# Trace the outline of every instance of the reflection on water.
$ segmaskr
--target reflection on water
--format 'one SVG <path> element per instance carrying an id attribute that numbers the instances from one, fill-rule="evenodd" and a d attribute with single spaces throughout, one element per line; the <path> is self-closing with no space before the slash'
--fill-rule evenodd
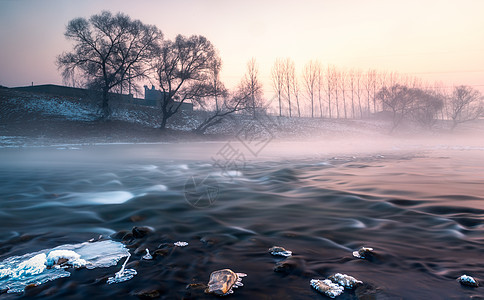
<path id="1" fill-rule="evenodd" d="M 398 154 L 327 157 L 261 159 L 247 163 L 242 170 L 231 170 L 230 177 L 215 169 L 209 158 L 166 160 L 167 147 L 145 146 L 142 153 L 128 146 L 122 155 L 109 155 L 110 147 L 101 148 L 105 153 L 101 158 L 88 150 L 53 150 L 38 157 L 12 151 L 4 151 L 0 169 L 0 261 L 65 244 L 81 243 L 100 236 L 124 241 L 132 256 L 125 268 L 136 270 L 137 275 L 129 281 L 108 286 L 105 281 L 121 268 L 121 262 L 110 268 L 90 270 L 74 270 L 69 278 L 63 278 L 26 290 L 27 295 L 41 298 L 134 297 L 140 293 L 156 291 L 161 298 L 213 298 L 199 289 L 186 289 L 189 283 L 207 283 L 211 271 L 227 268 L 247 274 L 243 288 L 236 290 L 232 298 L 275 299 L 313 299 L 320 296 L 308 285 L 312 278 L 324 278 L 335 273 L 349 274 L 373 286 L 372 292 L 383 299 L 465 298 L 482 293 L 482 289 L 463 288 L 454 280 L 463 273 L 484 279 L 484 171 L 483 151 L 450 151 Z M 210 184 L 194 186 L 190 194 L 216 195 L 210 205 L 195 207 L 186 196 L 187 179 L 211 177 Z M 363 246 L 373 247 L 377 256 L 373 261 L 355 259 L 351 253 Z M 270 255 L 267 250 L 275 245 L 291 250 L 293 255 L 286 259 Z M 151 228 L 135 237 L 130 232 L 134 226 Z M 338 299 L 357 299 L 354 291 L 345 293 Z M 178 241 L 189 242 L 185 247 L 173 246 Z M 153 253 L 153 260 L 142 259 L 148 252 Z M 2 294 L 6 298 L 17 298 L 17 294 Z"/>

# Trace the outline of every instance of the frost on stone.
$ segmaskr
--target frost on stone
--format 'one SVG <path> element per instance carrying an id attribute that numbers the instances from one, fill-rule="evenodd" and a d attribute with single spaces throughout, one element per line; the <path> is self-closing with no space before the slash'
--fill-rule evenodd
<path id="1" fill-rule="evenodd" d="M 471 276 L 466 275 L 464 274 L 458 278 L 458 281 L 463 285 L 473 287 L 478 287 L 479 285 L 478 281 Z"/>
<path id="2" fill-rule="evenodd" d="M 285 249 L 285 248 L 277 246 L 273 246 L 273 247 L 269 249 L 269 251 L 272 255 L 277 256 L 289 257 L 292 256 L 292 251 L 288 250 Z"/>
<path id="3" fill-rule="evenodd" d="M 365 247 L 361 247 L 358 251 L 354 251 L 353 254 L 354 257 L 362 259 L 366 259 L 371 257 L 372 255 L 373 257 L 373 248 Z"/>
<path id="4" fill-rule="evenodd" d="M 335 274 L 330 276 L 329 279 L 333 282 L 350 289 L 355 288 L 358 284 L 362 284 L 363 282 L 358 280 L 355 278 L 345 274 L 337 273 Z"/>
<path id="5" fill-rule="evenodd" d="M 345 288 L 341 286 L 332 282 L 332 281 L 328 279 L 322 280 L 317 279 L 313 279 L 310 281 L 310 285 L 315 289 L 321 293 L 331 298 L 334 298 L 342 294 Z"/>
<path id="6" fill-rule="evenodd" d="M 69 272 L 64 269 L 71 266 L 77 268 L 84 267 L 91 269 L 101 267 L 107 267 L 116 265 L 121 258 L 128 256 L 129 252 L 122 243 L 107 240 L 92 243 L 68 244 L 59 246 L 52 249 L 45 249 L 40 251 L 19 256 L 12 256 L 0 262 L 0 290 L 7 290 L 8 293 L 18 293 L 23 292 L 25 287 L 32 284 L 39 285 L 59 278 L 71 276 Z"/>
<path id="7" fill-rule="evenodd" d="M 175 242 L 174 245 L 180 247 L 184 247 L 188 245 L 188 243 L 183 241 L 177 241 L 179 242 Z"/>
<path id="8" fill-rule="evenodd" d="M 127 263 L 131 255 L 128 252 L 128 256 L 122 266 L 121 270 L 116 273 L 114 277 L 109 277 L 107 281 L 108 284 L 118 283 L 126 281 L 132 279 L 136 274 L 137 276 L 137 271 L 133 269 L 125 269 Z"/>

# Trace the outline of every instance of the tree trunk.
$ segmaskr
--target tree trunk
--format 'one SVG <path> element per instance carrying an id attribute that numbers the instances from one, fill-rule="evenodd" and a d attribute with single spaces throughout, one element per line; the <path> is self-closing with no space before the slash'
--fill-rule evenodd
<path id="1" fill-rule="evenodd" d="M 107 89 L 103 89 L 102 108 L 101 106 L 102 112 L 102 117 L 103 119 L 107 119 L 108 118 L 110 114 L 108 102 L 109 98 L 109 94 Z"/>

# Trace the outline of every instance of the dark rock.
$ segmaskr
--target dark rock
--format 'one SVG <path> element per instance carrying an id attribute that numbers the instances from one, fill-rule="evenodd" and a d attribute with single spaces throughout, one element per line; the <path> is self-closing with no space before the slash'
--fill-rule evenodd
<path id="1" fill-rule="evenodd" d="M 147 218 L 144 216 L 138 215 L 134 215 L 130 217 L 130 220 L 133 222 L 139 222 L 144 220 Z"/>
<path id="2" fill-rule="evenodd" d="M 113 240 L 118 240 L 118 241 L 123 239 L 124 237 L 129 232 L 126 230 L 122 230 L 120 231 L 119 231 L 115 233 L 110 236 Z"/>
<path id="3" fill-rule="evenodd" d="M 141 227 L 135 226 L 132 230 L 133 237 L 139 239 L 137 238 L 142 238 L 149 234 L 153 232 L 153 229 L 149 227 L 145 226 L 139 226 Z"/>
<path id="4" fill-rule="evenodd" d="M 165 256 L 170 252 L 166 249 L 158 249 L 154 251 L 153 256 L 154 258 L 159 257 L 163 257 Z"/>
<path id="5" fill-rule="evenodd" d="M 287 260 L 281 261 L 277 263 L 276 264 L 274 268 L 273 267 L 274 272 L 286 274 L 292 273 L 298 266 L 298 265 L 294 260 L 288 259 Z"/>
<path id="6" fill-rule="evenodd" d="M 147 289 L 137 292 L 135 292 L 134 295 L 141 299 L 150 299 L 159 298 L 161 295 L 160 291 L 156 289 Z"/>
<path id="7" fill-rule="evenodd" d="M 186 286 L 186 289 L 205 289 L 206 287 L 206 285 L 202 283 L 191 283 Z"/>
<path id="8" fill-rule="evenodd" d="M 368 284 L 364 283 L 360 285 L 355 289 L 355 294 L 358 300 L 376 300 L 377 298 L 377 289 L 372 286 Z"/>

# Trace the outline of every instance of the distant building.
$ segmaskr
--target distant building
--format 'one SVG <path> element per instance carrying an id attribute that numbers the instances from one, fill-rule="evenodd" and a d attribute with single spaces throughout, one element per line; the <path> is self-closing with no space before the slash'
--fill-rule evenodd
<path id="1" fill-rule="evenodd" d="M 152 85 L 151 89 L 146 85 L 144 86 L 145 96 L 145 100 L 147 104 L 148 105 L 152 106 L 161 107 L 161 102 L 164 98 L 167 93 L 166 93 L 162 91 L 158 90 Z M 183 102 L 180 107 L 180 110 L 189 111 L 193 111 L 193 104 L 188 102 Z M 180 102 L 174 101 L 174 106 L 178 105 L 179 103 Z"/>

